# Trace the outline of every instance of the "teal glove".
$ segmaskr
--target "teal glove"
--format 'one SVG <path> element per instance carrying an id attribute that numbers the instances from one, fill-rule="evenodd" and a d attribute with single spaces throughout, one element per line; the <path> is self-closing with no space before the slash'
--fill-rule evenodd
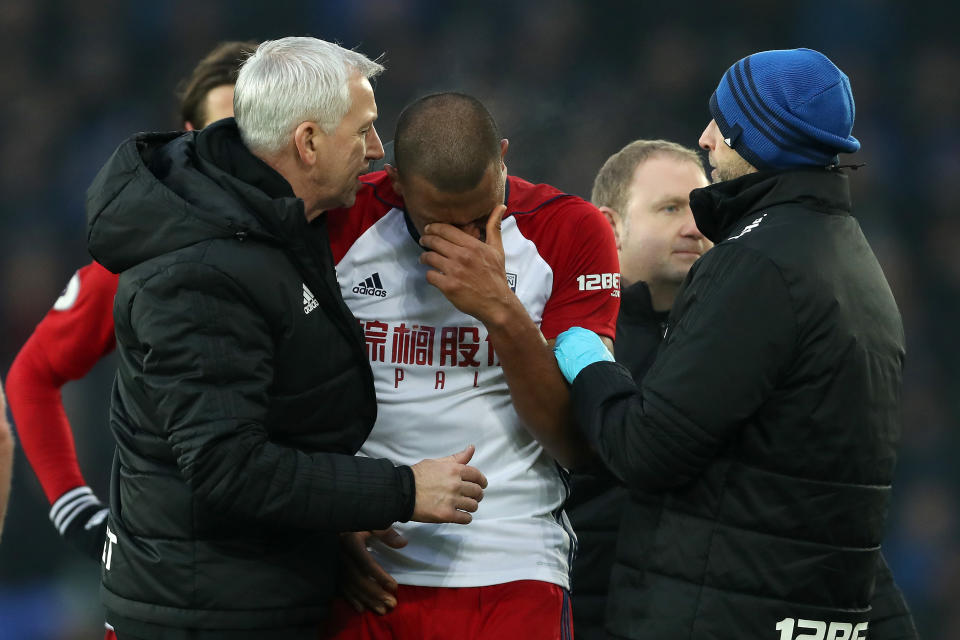
<path id="1" fill-rule="evenodd" d="M 574 380 L 581 370 L 591 364 L 601 361 L 615 361 L 613 356 L 597 334 L 589 330 L 579 327 L 573 327 L 558 335 L 555 342 L 554 353 L 561 371 L 568 382 L 572 384 Z"/>

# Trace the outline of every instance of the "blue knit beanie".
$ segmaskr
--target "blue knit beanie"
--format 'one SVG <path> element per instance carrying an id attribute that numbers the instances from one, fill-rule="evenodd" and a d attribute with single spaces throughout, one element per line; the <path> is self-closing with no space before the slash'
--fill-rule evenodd
<path id="1" fill-rule="evenodd" d="M 851 135 L 855 114 L 855 106 L 848 77 L 823 54 L 809 49 L 765 51 L 753 54 L 735 63 L 724 75 L 710 100 L 709 108 L 727 144 L 752 165 L 760 170 L 783 169 L 801 166 L 826 166 L 838 163 L 838 152 L 853 153 L 861 147 L 859 141 Z"/>

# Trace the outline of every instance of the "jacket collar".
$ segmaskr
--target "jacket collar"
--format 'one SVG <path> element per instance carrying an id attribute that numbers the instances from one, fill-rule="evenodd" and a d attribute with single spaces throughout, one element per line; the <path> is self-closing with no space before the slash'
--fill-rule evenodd
<path id="1" fill-rule="evenodd" d="M 773 206 L 787 204 L 796 204 L 818 212 L 836 215 L 849 215 L 851 210 L 848 176 L 837 169 L 811 168 L 758 172 L 693 190 L 690 195 L 691 208 L 698 228 L 706 237 L 716 244 L 725 239 L 733 228 L 741 219 Z"/>
<path id="2" fill-rule="evenodd" d="M 196 146 L 199 169 L 222 188 L 244 202 L 262 227 L 270 234 L 289 239 L 302 235 L 304 227 L 307 223 L 302 200 L 296 197 L 289 183 L 279 173 L 250 151 L 243 142 L 234 118 L 227 118 L 205 128 L 196 135 Z M 237 220 L 239 225 L 249 231 L 253 229 Z"/>
<path id="3" fill-rule="evenodd" d="M 196 137 L 196 148 L 199 156 L 217 166 L 227 175 L 262 192 L 272 199 L 295 197 L 292 189 L 287 181 L 275 170 L 249 151 L 242 141 L 235 119 L 227 118 L 201 130 Z"/>

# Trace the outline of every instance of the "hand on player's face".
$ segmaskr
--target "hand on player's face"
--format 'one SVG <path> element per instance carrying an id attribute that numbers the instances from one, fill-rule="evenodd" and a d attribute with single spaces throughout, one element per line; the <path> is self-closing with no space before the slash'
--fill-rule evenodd
<path id="1" fill-rule="evenodd" d="M 432 268 L 427 274 L 427 281 L 438 289 L 461 311 L 478 319 L 485 324 L 497 321 L 509 307 L 517 303 L 517 298 L 510 289 L 506 279 L 505 260 L 500 228 L 506 207 L 499 204 L 487 217 L 483 232 L 483 240 L 452 225 L 439 223 L 432 223 L 426 226 L 420 241 L 422 246 L 427 249 L 420 257 L 420 262 Z"/>
<path id="2" fill-rule="evenodd" d="M 497 205 L 503 203 L 505 187 L 505 167 L 502 162 L 490 164 L 475 187 L 461 191 L 449 191 L 438 188 L 427 179 L 415 174 L 401 176 L 396 169 L 388 168 L 395 187 L 403 198 L 405 209 L 418 232 L 422 235 L 427 225 L 438 223 L 447 224 L 458 228 L 482 242 L 485 238 L 486 225 L 491 212 Z"/>

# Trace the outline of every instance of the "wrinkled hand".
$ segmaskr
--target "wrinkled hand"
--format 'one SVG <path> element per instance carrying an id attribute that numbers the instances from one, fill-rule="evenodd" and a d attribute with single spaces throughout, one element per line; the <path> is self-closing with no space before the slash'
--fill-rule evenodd
<path id="1" fill-rule="evenodd" d="M 591 364 L 601 361 L 614 361 L 613 356 L 597 334 L 589 330 L 579 327 L 573 327 L 558 335 L 554 347 L 554 353 L 561 371 L 568 383 L 572 383 L 582 369 Z"/>
<path id="2" fill-rule="evenodd" d="M 470 445 L 462 451 L 444 458 L 424 460 L 412 466 L 414 476 L 416 493 L 414 510 L 411 520 L 419 522 L 468 524 L 473 520 L 469 512 L 475 512 L 483 496 L 483 490 L 487 485 L 487 479 L 477 468 L 467 465 L 475 451 L 475 447 Z"/>
<path id="3" fill-rule="evenodd" d="M 407 544 L 407 540 L 392 527 L 385 530 L 340 533 L 342 568 L 341 590 L 347 601 L 359 612 L 369 609 L 383 616 L 397 605 L 396 595 L 398 584 L 375 560 L 368 547 L 371 538 L 377 538 L 391 548 L 401 548 Z"/>
<path id="4" fill-rule="evenodd" d="M 487 221 L 485 241 L 474 237 L 453 225 L 441 223 L 432 223 L 427 225 L 420 241 L 421 245 L 430 250 L 421 254 L 420 262 L 432 268 L 426 276 L 428 282 L 439 289 L 457 309 L 484 322 L 495 321 L 509 305 L 519 303 L 506 281 L 505 260 L 500 227 L 506 207 L 499 204 L 491 213 Z"/>

